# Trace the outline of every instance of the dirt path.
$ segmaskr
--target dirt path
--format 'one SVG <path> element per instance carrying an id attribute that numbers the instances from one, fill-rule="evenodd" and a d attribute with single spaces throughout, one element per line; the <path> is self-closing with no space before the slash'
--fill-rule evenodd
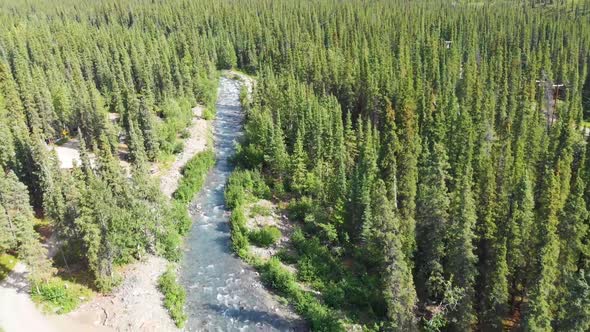
<path id="1" fill-rule="evenodd" d="M 19 261 L 7 278 L 0 283 L 0 327 L 9 332 L 31 331 L 40 332 L 63 332 L 86 331 L 91 332 L 110 331 L 110 329 L 103 328 L 91 325 L 84 322 L 72 320 L 65 317 L 57 316 L 46 316 L 39 311 L 29 295 L 29 285 L 27 277 L 28 273 L 26 266 Z"/>
<path id="2" fill-rule="evenodd" d="M 26 277 L 27 272 L 24 263 L 18 262 L 12 272 L 0 284 L 0 327 L 7 331 L 34 331 L 45 332 L 56 331 L 54 326 L 38 311 L 28 295 L 28 283 Z"/>
<path id="3" fill-rule="evenodd" d="M 28 271 L 25 264 L 18 262 L 14 269 L 0 284 L 0 327 L 7 332 L 24 332 L 33 331 L 37 332 L 82 331 L 94 332 L 105 331 L 178 331 L 162 304 L 162 296 L 157 287 L 157 279 L 165 270 L 167 266 L 167 261 L 161 257 L 149 256 L 143 261 L 128 265 L 123 272 L 124 282 L 110 295 L 99 295 L 73 312 L 65 315 L 46 315 L 42 314 L 31 299 L 29 293 Z M 57 252 L 54 236 L 45 244 L 51 257 Z"/>
<path id="4" fill-rule="evenodd" d="M 162 304 L 162 295 L 157 288 L 157 279 L 166 269 L 167 261 L 161 257 L 148 256 L 146 260 L 132 264 L 126 267 L 124 273 L 124 281 L 112 295 L 99 295 L 90 302 L 83 305 L 75 311 L 59 318 L 66 322 L 71 322 L 98 327 L 105 327 L 118 331 L 178 331 Z"/>

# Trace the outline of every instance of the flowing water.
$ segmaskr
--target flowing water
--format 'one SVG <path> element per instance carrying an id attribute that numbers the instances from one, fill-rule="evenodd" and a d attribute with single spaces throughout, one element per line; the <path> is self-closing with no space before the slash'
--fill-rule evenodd
<path id="1" fill-rule="evenodd" d="M 241 137 L 243 117 L 239 100 L 240 82 L 222 77 L 218 95 L 216 119 L 214 123 L 214 141 L 217 160 L 215 168 L 210 172 L 203 188 L 191 206 L 193 218 L 193 226 L 185 242 L 186 250 L 180 273 L 180 279 L 187 292 L 187 307 L 188 321 L 186 329 L 192 331 L 301 331 L 306 329 L 289 308 L 279 303 L 261 284 L 257 273 L 233 254 L 230 248 L 230 231 L 228 221 L 229 214 L 224 205 L 224 187 L 232 168 L 229 158 L 235 153 L 235 141 Z"/>

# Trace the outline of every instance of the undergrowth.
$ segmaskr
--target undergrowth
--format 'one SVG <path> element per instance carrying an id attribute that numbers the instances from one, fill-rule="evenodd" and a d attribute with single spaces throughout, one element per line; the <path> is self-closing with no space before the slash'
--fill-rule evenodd
<path id="1" fill-rule="evenodd" d="M 177 327 L 182 328 L 186 324 L 187 317 L 184 311 L 184 307 L 186 300 L 186 293 L 182 286 L 176 281 L 176 274 L 173 266 L 169 266 L 166 272 L 161 275 L 158 280 L 158 286 L 164 297 L 164 304 Z"/>

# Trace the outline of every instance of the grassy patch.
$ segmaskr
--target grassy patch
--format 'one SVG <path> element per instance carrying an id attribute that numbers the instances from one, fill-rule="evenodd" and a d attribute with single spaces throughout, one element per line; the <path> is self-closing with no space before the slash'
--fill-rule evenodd
<path id="1" fill-rule="evenodd" d="M 176 279 L 176 275 L 172 266 L 169 266 L 166 272 L 159 277 L 158 282 L 158 286 L 164 297 L 164 305 L 168 310 L 171 317 L 174 321 L 177 327 L 181 328 L 186 324 L 187 317 L 184 311 L 184 307 L 186 300 L 186 292 L 178 283 Z"/>
<path id="2" fill-rule="evenodd" d="M 176 155 L 170 152 L 168 152 L 161 150 L 163 151 L 160 151 L 157 157 L 157 161 L 159 165 L 159 169 L 162 170 L 166 170 L 170 169 L 170 168 L 176 159 Z"/>
<path id="3" fill-rule="evenodd" d="M 47 283 L 43 282 L 36 283 L 31 286 L 31 296 L 33 301 L 41 305 L 43 311 L 52 313 L 63 314 L 70 312 L 78 307 L 82 303 L 92 297 L 93 293 L 91 289 L 83 285 L 69 281 L 63 280 L 57 277 L 52 279 Z"/>
<path id="4" fill-rule="evenodd" d="M 206 120 L 213 120 L 215 117 L 216 111 L 215 113 L 215 108 L 207 107 L 203 112 L 203 118 Z"/>
<path id="5" fill-rule="evenodd" d="M 270 216 L 272 211 L 271 212 L 271 208 L 263 205 L 257 204 L 250 207 L 250 216 L 251 218 L 257 216 Z"/>
<path id="6" fill-rule="evenodd" d="M 13 269 L 17 262 L 17 258 L 9 254 L 5 253 L 0 255 L 0 281 L 4 280 Z"/>
<path id="7" fill-rule="evenodd" d="M 249 238 L 251 242 L 258 246 L 263 247 L 269 247 L 275 244 L 280 238 L 282 234 L 278 228 L 273 226 L 264 226 L 263 228 L 249 232 Z"/>

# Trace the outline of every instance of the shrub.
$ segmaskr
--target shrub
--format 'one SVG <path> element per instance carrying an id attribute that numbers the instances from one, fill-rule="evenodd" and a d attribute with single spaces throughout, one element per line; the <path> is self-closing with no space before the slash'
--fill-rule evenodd
<path id="1" fill-rule="evenodd" d="M 207 150 L 198 154 L 187 163 L 183 169 L 183 176 L 176 191 L 173 196 L 178 201 L 186 204 L 190 202 L 195 194 L 202 188 L 208 172 L 215 163 L 215 154 L 211 150 Z"/>
<path id="2" fill-rule="evenodd" d="M 176 140 L 178 141 L 175 141 L 172 148 L 172 152 L 173 154 L 177 154 L 183 151 L 184 149 L 184 142 L 180 140 Z"/>
<path id="3" fill-rule="evenodd" d="M 250 109 L 251 105 L 251 101 L 249 97 L 247 85 L 243 84 L 240 89 L 240 96 L 239 94 L 240 103 L 245 111 L 247 111 Z"/>
<path id="4" fill-rule="evenodd" d="M 203 118 L 206 120 L 213 120 L 215 117 L 215 108 L 207 107 L 203 112 Z"/>
<path id="5" fill-rule="evenodd" d="M 282 234 L 278 228 L 273 226 L 264 226 L 263 228 L 249 232 L 249 238 L 252 242 L 258 246 L 265 247 L 269 247 L 277 242 L 280 238 Z"/>
<path id="6" fill-rule="evenodd" d="M 298 279 L 302 281 L 309 282 L 313 281 L 316 277 L 316 268 L 311 260 L 308 256 L 304 256 L 298 261 L 297 266 L 297 275 Z"/>
<path id="7" fill-rule="evenodd" d="M 248 238 L 244 233 L 237 231 L 233 231 L 231 235 L 232 247 L 233 250 L 240 256 L 242 256 L 247 252 L 249 244 Z"/>
<path id="8" fill-rule="evenodd" d="M 192 116 L 191 106 L 191 102 L 185 98 L 176 99 L 170 98 L 164 101 L 160 107 L 160 115 L 164 120 L 158 128 L 158 136 L 160 139 L 159 143 L 161 150 L 167 153 L 178 153 L 177 133 L 183 131 L 190 125 Z"/>
<path id="9" fill-rule="evenodd" d="M 190 133 L 185 127 L 185 129 L 181 131 L 180 136 L 180 138 L 185 139 L 189 138 L 190 137 Z"/>
<path id="10" fill-rule="evenodd" d="M 209 77 L 205 74 L 206 75 L 200 75 L 194 82 L 194 87 L 193 91 L 198 102 L 205 105 L 210 106 L 214 106 L 217 98 L 217 92 L 218 84 L 217 80 L 215 76 L 217 72 L 213 72 Z"/>
<path id="11" fill-rule="evenodd" d="M 259 216 L 270 216 L 272 211 L 271 212 L 271 208 L 263 205 L 257 204 L 258 205 L 253 205 L 250 209 L 250 217 Z"/>
<path id="12" fill-rule="evenodd" d="M 314 331 L 344 331 L 342 324 L 337 318 L 334 312 L 320 302 L 312 295 L 301 290 L 295 280 L 293 274 L 281 266 L 277 258 L 272 258 L 261 266 L 261 278 L 267 285 L 273 288 L 289 298 L 293 301 L 296 309 L 300 313 L 310 322 Z"/>
<path id="13" fill-rule="evenodd" d="M 262 165 L 264 161 L 264 152 L 261 148 L 256 145 L 251 144 L 245 145 L 239 144 L 236 149 L 236 154 L 233 160 L 238 163 L 241 167 L 254 169 Z"/>
<path id="14" fill-rule="evenodd" d="M 100 292 L 104 293 L 108 293 L 110 292 L 121 283 L 122 279 L 120 276 L 116 275 L 111 275 L 113 276 L 105 276 L 97 277 L 94 283 L 96 287 Z"/>
<path id="15" fill-rule="evenodd" d="M 297 255 L 294 253 L 289 251 L 289 250 L 283 248 L 278 251 L 276 255 L 278 259 L 282 262 L 286 264 L 293 264 L 297 263 L 298 259 Z"/>
<path id="16" fill-rule="evenodd" d="M 269 198 L 270 194 L 270 188 L 266 184 L 258 171 L 249 171 L 239 170 L 233 172 L 229 178 L 225 194 L 226 205 L 231 209 L 238 205 L 242 204 L 253 197 L 258 198 Z"/>
<path id="17" fill-rule="evenodd" d="M 177 201 L 173 201 L 171 212 L 172 217 L 175 222 L 177 232 L 181 235 L 185 235 L 190 229 L 192 222 L 185 204 Z"/>
<path id="18" fill-rule="evenodd" d="M 164 297 L 164 305 L 168 310 L 171 317 L 174 321 L 177 327 L 182 328 L 186 322 L 187 317 L 184 311 L 184 307 L 186 300 L 186 291 L 178 284 L 174 270 L 172 266 L 169 266 L 166 272 L 161 275 L 158 280 L 158 286 Z"/>
<path id="19" fill-rule="evenodd" d="M 161 247 L 163 257 L 170 261 L 177 262 L 182 258 L 182 253 L 180 247 L 182 244 L 182 237 L 176 231 L 171 231 L 166 234 L 166 236 L 162 238 L 159 244 Z"/>
<path id="20" fill-rule="evenodd" d="M 344 307 L 347 303 L 346 295 L 344 290 L 339 283 L 330 282 L 326 286 L 323 291 L 323 297 L 326 303 L 330 306 L 336 308 L 340 308 Z"/>
<path id="21" fill-rule="evenodd" d="M 92 296 L 92 292 L 89 288 L 79 284 L 74 283 L 57 278 L 54 278 L 47 282 L 33 282 L 31 289 L 31 297 L 36 303 L 40 303 L 45 311 L 63 314 L 70 312 L 78 307 L 84 299 L 88 299 Z"/>
<path id="22" fill-rule="evenodd" d="M 5 253 L 6 254 L 0 254 L 0 281 L 1 281 L 7 277 L 8 275 L 12 270 L 16 264 L 17 263 L 17 259 L 13 256 Z"/>
<path id="23" fill-rule="evenodd" d="M 296 287 L 295 279 L 292 273 L 285 269 L 281 267 L 279 260 L 273 257 L 264 265 L 261 275 L 262 280 L 268 285 L 274 289 L 286 295 L 290 294 L 296 291 L 295 287 Z"/>
<path id="24" fill-rule="evenodd" d="M 241 186 L 229 183 L 225 191 L 225 199 L 227 208 L 233 209 L 241 205 L 245 202 L 245 192 Z"/>
<path id="25" fill-rule="evenodd" d="M 296 282 L 294 274 L 282 267 L 280 261 L 275 256 L 266 262 L 248 254 L 248 240 L 245 217 L 243 210 L 243 204 L 249 196 L 268 195 L 269 189 L 258 172 L 242 171 L 235 171 L 229 178 L 225 194 L 226 205 L 234 210 L 230 219 L 232 247 L 235 252 L 261 272 L 261 279 L 268 285 L 284 295 L 293 302 L 298 312 L 310 322 L 314 331 L 344 331 L 342 324 L 333 311 L 324 305 L 312 295 L 302 291 Z M 276 242 L 281 235 L 280 231 L 275 227 L 265 227 L 249 234 L 250 239 L 260 244 L 271 244 Z M 294 243 L 299 246 L 298 250 L 304 252 L 308 249 L 307 241 L 301 230 L 297 229 L 293 236 Z M 310 250 L 318 250 L 312 244 Z M 320 244 L 314 240 L 313 244 Z"/>
<path id="26" fill-rule="evenodd" d="M 244 233 L 247 233 L 246 220 L 245 216 L 244 215 L 243 210 L 240 206 L 233 211 L 231 216 L 230 217 L 230 227 L 234 230 Z"/>
<path id="27" fill-rule="evenodd" d="M 302 222 L 306 220 L 307 215 L 313 214 L 314 207 L 314 203 L 312 199 L 308 197 L 304 196 L 297 200 L 292 200 L 288 207 L 288 212 L 290 219 Z"/>

